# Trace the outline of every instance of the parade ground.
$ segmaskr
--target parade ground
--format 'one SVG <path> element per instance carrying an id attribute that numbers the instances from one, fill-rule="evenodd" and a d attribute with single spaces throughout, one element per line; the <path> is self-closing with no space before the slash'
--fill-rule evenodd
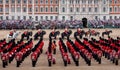
<path id="1" fill-rule="evenodd" d="M 44 30 L 46 31 L 46 35 L 45 35 L 43 40 L 44 40 L 43 52 L 38 59 L 36 66 L 37 67 L 32 67 L 32 65 L 31 56 L 29 56 L 26 58 L 25 59 L 21 65 L 19 65 L 21 66 L 17 68 L 16 65 L 16 60 L 14 59 L 11 64 L 7 64 L 9 65 L 5 68 L 2 67 L 2 62 L 0 58 L 0 70 L 120 70 L 120 59 L 119 61 L 119 65 L 117 66 L 108 60 L 104 57 L 102 57 L 102 62 L 103 63 L 99 64 L 93 59 L 92 60 L 91 66 L 88 66 L 82 58 L 80 56 L 79 62 L 79 66 L 75 66 L 75 65 L 72 59 L 71 60 L 71 64 L 67 64 L 69 65 L 66 67 L 64 65 L 61 54 L 60 53 L 58 42 L 58 39 L 61 35 L 57 37 L 57 51 L 56 55 L 52 55 L 56 58 L 56 64 L 51 66 L 50 68 L 48 65 L 47 55 L 44 53 L 47 51 L 49 40 L 49 32 L 50 34 L 51 30 Z M 116 39 L 118 35 L 120 38 L 120 29 L 108 29 L 106 30 L 110 30 L 114 31 L 109 35 L 113 38 Z M 9 34 L 10 30 L 0 30 L 0 39 L 6 38 L 7 34 Z M 71 29 L 72 31 L 72 35 L 70 37 L 71 40 L 74 41 L 74 35 L 73 35 L 76 30 L 77 29 Z M 100 32 L 100 36 L 101 36 L 101 33 L 107 29 L 93 29 L 96 31 Z M 21 33 L 17 38 L 17 40 L 20 40 L 21 36 L 21 34 L 25 31 L 23 30 L 17 30 L 21 32 Z M 37 31 L 38 30 L 36 30 L 28 30 L 33 32 L 33 37 L 34 35 Z M 38 41 L 38 40 L 36 41 L 33 40 L 34 46 Z M 61 32 L 60 33 L 64 31 L 65 30 L 57 29 Z M 87 27 L 86 29 L 83 30 L 88 31 Z M 100 37 L 95 37 L 93 37 L 97 39 Z M 107 36 L 104 37 L 107 38 Z M 63 41 L 66 42 L 66 40 Z"/>

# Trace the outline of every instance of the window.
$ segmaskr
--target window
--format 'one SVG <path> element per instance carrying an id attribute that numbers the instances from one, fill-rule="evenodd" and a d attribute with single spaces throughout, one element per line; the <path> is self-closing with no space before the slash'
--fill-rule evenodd
<path id="1" fill-rule="evenodd" d="M 15 3 L 15 0 L 11 0 L 11 3 Z"/>
<path id="2" fill-rule="evenodd" d="M 70 8 L 70 12 L 73 12 L 73 8 L 71 6 Z"/>
<path id="3" fill-rule="evenodd" d="M 62 11 L 63 12 L 65 12 L 65 8 L 63 6 Z"/>
<path id="4" fill-rule="evenodd" d="M 70 20 L 73 20 L 73 16 L 70 16 Z"/>
<path id="5" fill-rule="evenodd" d="M 3 8 L 0 8 L 0 12 L 3 12 Z"/>
<path id="6" fill-rule="evenodd" d="M 29 19 L 32 19 L 32 16 L 29 16 Z"/>
<path id="7" fill-rule="evenodd" d="M 45 19 L 48 20 L 48 16 L 45 16 Z"/>
<path id="8" fill-rule="evenodd" d="M 24 7 L 23 8 L 23 12 L 24 12 L 28 11 L 26 9 L 28 8 Z"/>
<path id="9" fill-rule="evenodd" d="M 103 20 L 106 20 L 106 16 L 103 16 Z"/>
<path id="10" fill-rule="evenodd" d="M 103 4 L 106 4 L 106 0 L 103 0 Z"/>
<path id="11" fill-rule="evenodd" d="M 53 0 L 50 0 L 50 3 L 53 4 Z"/>
<path id="12" fill-rule="evenodd" d="M 117 0 L 114 0 L 115 5 L 117 2 Z"/>
<path id="13" fill-rule="evenodd" d="M 9 7 L 6 7 L 5 10 L 6 13 L 9 13 Z"/>
<path id="14" fill-rule="evenodd" d="M 92 0 L 88 0 L 88 4 L 92 4 Z"/>
<path id="15" fill-rule="evenodd" d="M 55 20 L 59 19 L 58 18 L 58 16 L 55 16 Z"/>
<path id="16" fill-rule="evenodd" d="M 48 12 L 48 8 L 47 6 L 45 12 Z"/>
<path id="17" fill-rule="evenodd" d="M 76 12 L 79 12 L 79 7 L 77 7 L 76 10 Z"/>
<path id="18" fill-rule="evenodd" d="M 21 0 L 17 0 L 17 3 L 20 4 L 21 2 Z"/>
<path id="19" fill-rule="evenodd" d="M 112 19 L 112 16 L 110 16 L 110 19 Z"/>
<path id="20" fill-rule="evenodd" d="M 21 12 L 21 7 L 19 5 L 17 8 L 17 12 Z"/>
<path id="21" fill-rule="evenodd" d="M 27 0 L 23 0 L 23 3 L 26 4 L 27 2 Z"/>
<path id="22" fill-rule="evenodd" d="M 9 18 L 10 17 L 6 16 L 6 20 L 9 20 Z"/>
<path id="23" fill-rule="evenodd" d="M 61 4 L 65 4 L 65 0 L 62 0 L 61 3 Z"/>
<path id="24" fill-rule="evenodd" d="M 70 0 L 70 4 L 73 4 L 74 0 Z"/>
<path id="25" fill-rule="evenodd" d="M 23 19 L 26 20 L 26 16 L 23 16 Z"/>
<path id="26" fill-rule="evenodd" d="M 117 16 L 114 16 L 114 19 L 117 19 Z"/>
<path id="27" fill-rule="evenodd" d="M 4 3 L 3 2 L 3 0 L 0 0 L 0 4 Z"/>
<path id="28" fill-rule="evenodd" d="M 3 20 L 3 16 L 0 16 L 0 20 Z"/>
<path id="29" fill-rule="evenodd" d="M 50 19 L 53 20 L 53 16 L 50 16 Z"/>
<path id="30" fill-rule="evenodd" d="M 76 4 L 79 4 L 80 2 L 80 0 L 76 0 Z"/>
<path id="31" fill-rule="evenodd" d="M 38 21 L 38 16 L 35 16 L 35 20 Z"/>
<path id="32" fill-rule="evenodd" d="M 98 16 L 95 16 L 95 19 L 98 20 Z"/>
<path id="33" fill-rule="evenodd" d="M 29 4 L 32 4 L 32 0 L 29 0 Z"/>
<path id="34" fill-rule="evenodd" d="M 109 3 L 112 4 L 112 0 L 109 0 Z"/>
<path id="35" fill-rule="evenodd" d="M 117 12 L 117 7 L 114 7 L 114 12 Z"/>
<path id="36" fill-rule="evenodd" d="M 84 7 L 82 8 L 82 12 L 85 12 L 86 11 Z"/>
<path id="37" fill-rule="evenodd" d="M 65 20 L 65 16 L 62 16 L 62 20 Z"/>
<path id="38" fill-rule="evenodd" d="M 10 3 L 9 2 L 9 0 L 6 0 L 6 4 Z"/>
<path id="39" fill-rule="evenodd" d="M 32 7 L 29 7 L 29 12 L 32 12 Z"/>
<path id="40" fill-rule="evenodd" d="M 35 12 L 38 12 L 38 7 L 35 7 Z"/>
<path id="41" fill-rule="evenodd" d="M 51 7 L 50 10 L 50 12 L 53 12 L 53 7 Z"/>
<path id="42" fill-rule="evenodd" d="M 46 0 L 46 4 L 48 4 L 48 0 Z"/>
<path id="43" fill-rule="evenodd" d="M 110 7 L 109 11 L 112 12 L 112 7 Z"/>
<path id="44" fill-rule="evenodd" d="M 86 0 L 82 0 L 82 4 L 85 4 L 86 2 Z"/>
<path id="45" fill-rule="evenodd" d="M 95 8 L 95 12 L 98 12 L 98 8 L 96 6 Z"/>
<path id="46" fill-rule="evenodd" d="M 104 12 L 106 12 L 106 8 L 104 6 L 103 11 Z"/>
<path id="47" fill-rule="evenodd" d="M 40 3 L 43 4 L 43 0 L 40 0 Z"/>
<path id="48" fill-rule="evenodd" d="M 42 19 L 40 20 L 43 20 L 43 16 L 39 17 Z"/>
<path id="49" fill-rule="evenodd" d="M 16 17 L 12 16 L 12 20 L 16 19 L 14 18 Z"/>
<path id="50" fill-rule="evenodd" d="M 58 4 L 58 0 L 56 0 L 55 3 Z"/>
<path id="51" fill-rule="evenodd" d="M 20 16 L 18 16 L 18 20 L 20 20 Z"/>
<path id="52" fill-rule="evenodd" d="M 43 12 L 43 7 L 41 7 L 40 10 L 40 12 Z"/>
<path id="53" fill-rule="evenodd" d="M 11 12 L 15 12 L 15 7 L 11 7 Z"/>
<path id="54" fill-rule="evenodd" d="M 38 4 L 38 0 L 35 0 L 35 4 Z"/>
<path id="55" fill-rule="evenodd" d="M 55 10 L 55 12 L 58 12 L 58 7 L 56 7 Z"/>
<path id="56" fill-rule="evenodd" d="M 94 4 L 98 4 L 98 0 L 94 0 Z"/>
<path id="57" fill-rule="evenodd" d="M 88 8 L 89 12 L 93 12 L 92 11 L 91 7 Z"/>

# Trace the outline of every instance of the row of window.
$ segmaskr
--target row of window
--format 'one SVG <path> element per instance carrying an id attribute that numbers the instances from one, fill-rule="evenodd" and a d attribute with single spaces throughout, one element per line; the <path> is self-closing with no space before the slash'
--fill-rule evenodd
<path id="1" fill-rule="evenodd" d="M 118 19 L 119 18 L 120 20 L 120 15 L 119 17 L 115 16 L 109 16 L 109 19 Z M 107 17 L 105 16 L 103 16 L 103 20 L 107 20 Z M 95 19 L 99 19 L 99 16 L 95 16 Z"/>
<path id="2" fill-rule="evenodd" d="M 72 4 L 75 2 L 76 4 L 80 4 L 80 1 L 82 1 L 83 5 L 84 4 L 88 1 L 88 4 L 92 4 L 94 1 L 94 4 L 98 4 L 99 2 L 99 0 L 75 0 L 70 0 L 69 3 Z M 32 0 L 16 0 L 11 0 L 11 3 L 15 3 L 15 1 L 19 4 L 19 3 L 23 2 L 25 5 L 27 2 L 28 1 L 29 4 L 32 4 Z M 116 4 L 120 2 L 119 0 L 109 0 L 109 3 L 112 4 L 112 3 Z M 47 5 L 49 2 L 48 0 L 47 0 L 40 0 L 40 4 L 46 3 Z M 50 0 L 50 2 L 52 5 L 54 2 L 55 1 L 55 2 L 57 5 L 59 0 L 55 0 Z M 106 0 L 102 0 L 102 3 L 105 4 L 108 2 Z M 63 5 L 64 4 L 66 3 L 66 0 L 63 0 L 61 1 Z M 39 0 L 34 0 L 34 1 L 37 5 L 39 2 Z M 9 3 L 9 0 L 5 0 L 5 3 Z M 0 0 L 0 4 L 4 3 L 3 2 L 3 0 Z"/>
<path id="3" fill-rule="evenodd" d="M 35 12 L 39 12 L 40 11 L 41 12 L 58 12 L 59 8 L 58 10 L 58 7 L 50 7 L 50 11 L 49 10 L 49 8 L 48 7 L 42 8 L 44 7 L 37 8 L 39 7 L 35 7 Z M 88 7 L 88 13 L 89 12 L 98 12 L 99 10 L 99 8 L 98 7 L 92 8 L 93 7 Z M 120 7 L 113 7 L 115 8 L 111 7 L 109 9 L 110 12 L 120 12 Z M 103 7 L 102 12 L 107 12 L 108 7 L 107 9 L 107 7 Z M 16 8 L 17 12 L 21 12 L 21 7 L 18 7 Z M 27 12 L 27 7 L 24 7 L 22 8 L 23 12 Z M 87 10 L 87 8 L 83 7 L 82 9 L 81 7 L 82 11 L 82 12 L 86 12 Z M 74 8 L 72 7 L 70 7 L 69 11 L 72 12 L 74 12 Z M 79 7 L 76 7 L 75 11 L 78 12 L 80 12 L 80 9 Z M 11 12 L 15 12 L 15 7 L 11 7 Z M 62 9 L 62 12 L 66 12 L 66 8 L 64 6 Z M 9 13 L 9 9 L 7 6 L 5 9 L 6 14 L 8 11 Z M 31 6 L 30 8 L 29 6 L 28 11 L 31 12 L 33 11 Z M 3 7 L 0 7 L 0 12 L 3 12 Z"/>
<path id="4" fill-rule="evenodd" d="M 88 7 L 88 12 L 98 12 L 99 11 L 99 7 L 91 8 L 93 7 Z M 80 12 L 80 8 L 82 12 L 87 12 L 87 8 L 83 7 L 82 8 L 76 7 L 75 10 L 76 12 Z M 70 7 L 69 12 L 74 12 L 74 8 L 72 7 Z M 103 7 L 102 12 L 107 12 L 107 8 L 105 7 Z M 66 12 L 66 8 L 64 6 L 62 9 L 62 12 Z"/>
<path id="5" fill-rule="evenodd" d="M 58 7 L 49 7 L 51 8 L 46 7 L 44 8 L 42 7 L 38 8 L 40 7 L 35 7 L 34 10 L 36 12 L 58 12 Z M 20 8 L 22 7 L 17 7 L 16 10 L 17 12 L 21 12 L 22 9 L 23 12 L 27 12 L 27 7 Z M 29 7 L 28 10 L 28 12 L 33 12 L 33 11 L 32 7 Z M 6 13 L 10 12 L 9 11 L 9 7 L 6 7 L 5 10 Z M 11 7 L 11 12 L 15 12 L 15 7 Z M 0 7 L 0 12 L 3 12 L 3 7 Z"/>
<path id="6" fill-rule="evenodd" d="M 35 16 L 35 21 L 39 21 L 39 19 L 42 20 L 57 20 L 58 18 L 58 16 L 43 16 L 45 17 L 41 16 Z M 22 19 L 27 20 L 27 17 L 26 16 L 20 17 L 22 16 L 17 16 L 17 20 L 21 20 Z M 8 20 L 11 18 L 8 16 L 6 16 L 5 19 Z M 12 16 L 11 19 L 14 20 L 15 20 L 15 16 Z M 0 16 L 0 20 L 3 20 L 3 16 Z M 29 19 L 33 19 L 32 16 L 29 16 L 28 20 Z"/>
<path id="7" fill-rule="evenodd" d="M 118 0 L 109 0 L 110 5 L 111 4 L 115 4 L 119 3 L 120 5 L 120 1 Z"/>
<path id="8" fill-rule="evenodd" d="M 109 11 L 112 12 L 120 12 L 120 5 L 119 7 L 113 6 L 115 7 L 110 7 Z"/>
<path id="9" fill-rule="evenodd" d="M 57 4 L 58 4 L 58 1 L 60 0 L 50 0 L 50 3 L 49 0 L 39 0 L 41 1 L 37 0 L 34 0 L 35 5 L 36 4 L 40 3 L 41 4 L 45 3 L 46 4 L 51 3 L 49 4 L 54 4 L 52 3 Z M 20 4 L 22 1 L 25 5 L 27 2 L 28 1 L 29 4 L 31 4 L 34 2 L 31 0 L 13 0 L 9 1 L 11 0 L 5 0 L 5 2 L 7 5 L 10 1 L 12 4 L 16 2 L 14 1 L 16 1 L 17 4 Z M 0 4 L 4 3 L 3 2 L 3 0 L 0 0 Z"/>
<path id="10" fill-rule="evenodd" d="M 58 16 L 43 16 L 45 17 L 41 16 L 35 16 L 35 21 L 39 21 L 39 19 L 42 20 L 57 20 L 58 18 Z M 27 20 L 27 17 L 26 16 L 20 17 L 22 16 L 17 16 L 18 21 L 19 20 L 22 19 Z M 120 20 L 120 15 L 119 17 L 115 16 L 109 16 L 109 19 L 118 19 L 119 18 Z M 65 20 L 67 18 L 64 16 L 62 16 L 62 20 Z M 75 18 L 72 16 L 70 16 L 70 20 L 73 20 Z M 103 20 L 107 20 L 107 17 L 105 16 L 103 16 Z M 99 19 L 99 16 L 95 16 L 94 19 Z M 15 16 L 12 16 L 11 19 L 14 20 L 15 20 Z M 3 16 L 0 16 L 0 20 L 3 20 Z M 9 20 L 9 16 L 6 16 L 6 20 Z M 32 16 L 29 16 L 29 19 L 33 19 Z"/>
<path id="11" fill-rule="evenodd" d="M 58 7 L 49 7 L 51 8 L 45 7 L 46 8 L 40 7 L 40 9 L 37 5 L 34 9 L 35 12 L 58 12 L 59 11 Z M 93 7 L 88 7 L 88 12 L 98 12 L 99 10 L 99 8 L 98 7 L 92 8 Z M 120 12 L 120 7 L 113 7 L 115 8 L 110 7 L 109 10 L 111 12 Z M 83 7 L 83 8 L 76 7 L 75 10 L 76 12 L 80 12 L 80 8 L 82 12 L 87 12 L 87 8 Z M 16 9 L 17 12 L 21 12 L 21 9 L 23 12 L 27 12 L 27 7 L 22 7 L 24 8 L 18 7 Z M 107 12 L 108 10 L 108 8 L 107 7 L 103 7 L 102 12 Z M 69 10 L 69 12 L 72 12 L 70 13 L 74 12 L 74 8 L 72 7 L 70 7 Z M 7 13 L 9 12 L 9 8 L 7 6 L 5 9 L 6 14 Z M 15 7 L 11 7 L 11 12 L 15 12 Z M 31 6 L 30 8 L 29 6 L 28 11 L 28 12 L 32 12 L 33 11 Z M 64 6 L 62 9 L 62 12 L 66 12 L 66 8 Z M 0 12 L 3 12 L 3 7 L 0 7 Z"/>
<path id="12" fill-rule="evenodd" d="M 84 4 L 88 3 L 89 4 L 94 4 L 92 3 L 97 4 L 99 3 L 99 0 L 69 0 L 69 4 L 75 4 L 73 3 L 77 4 L 81 4 L 80 3 Z M 105 0 L 101 0 L 102 2 L 102 4 L 106 4 L 108 2 Z M 62 0 L 61 2 L 62 4 L 66 4 L 66 1 L 68 0 Z"/>

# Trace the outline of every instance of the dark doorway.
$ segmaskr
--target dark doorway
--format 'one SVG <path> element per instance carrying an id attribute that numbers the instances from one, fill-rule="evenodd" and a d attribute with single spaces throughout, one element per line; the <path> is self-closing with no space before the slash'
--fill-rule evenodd
<path id="1" fill-rule="evenodd" d="M 86 28 L 87 28 L 87 18 L 83 18 L 82 20 L 83 24 L 83 27 Z"/>

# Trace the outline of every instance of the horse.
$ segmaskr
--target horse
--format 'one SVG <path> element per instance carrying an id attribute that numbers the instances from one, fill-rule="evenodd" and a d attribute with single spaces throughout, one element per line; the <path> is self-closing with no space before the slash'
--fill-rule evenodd
<path id="1" fill-rule="evenodd" d="M 90 32 L 89 37 L 94 36 L 99 36 L 101 34 L 99 32 L 93 31 L 95 32 L 91 31 Z"/>
<path id="2" fill-rule="evenodd" d="M 81 32 L 76 31 L 75 33 L 74 31 L 74 37 L 80 36 L 79 37 L 81 40 L 84 34 L 85 36 L 85 31 L 83 30 L 79 31 Z"/>
<path id="3" fill-rule="evenodd" d="M 51 32 L 49 35 L 49 38 L 54 38 L 55 40 L 60 33 L 59 31 L 53 31 L 55 32 Z"/>
<path id="4" fill-rule="evenodd" d="M 24 39 L 26 37 L 28 41 L 31 35 L 32 37 L 33 32 L 32 34 L 32 31 L 27 31 L 25 34 L 25 32 L 21 35 L 21 39 Z"/>
<path id="5" fill-rule="evenodd" d="M 47 33 L 45 31 L 41 31 L 40 33 L 37 32 L 34 36 L 34 40 L 37 40 L 39 38 L 37 37 L 43 38 L 43 36 Z"/>
<path id="6" fill-rule="evenodd" d="M 13 33 L 13 35 L 8 34 L 7 36 L 8 37 L 6 38 L 11 40 L 12 39 L 16 39 L 21 32 L 19 31 L 17 31 Z"/>
<path id="7" fill-rule="evenodd" d="M 72 32 L 73 31 L 69 30 L 66 32 L 62 32 L 61 35 L 62 39 L 66 38 L 65 37 L 69 38 L 72 33 Z"/>
<path id="8" fill-rule="evenodd" d="M 110 34 L 111 32 L 112 34 L 112 30 L 110 30 L 108 31 L 102 32 L 102 37 L 104 37 L 104 35 L 107 35 L 109 38 Z"/>

